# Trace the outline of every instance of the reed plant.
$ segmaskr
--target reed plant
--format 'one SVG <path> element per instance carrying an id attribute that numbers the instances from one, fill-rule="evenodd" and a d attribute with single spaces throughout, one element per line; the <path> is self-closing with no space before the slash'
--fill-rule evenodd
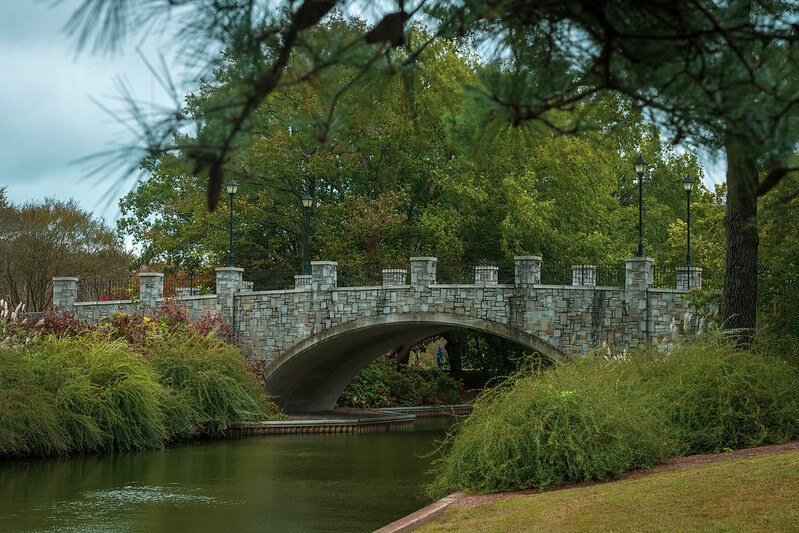
<path id="1" fill-rule="evenodd" d="M 110 325 L 100 328 L 79 327 L 56 316 L 50 327 L 44 319 L 35 324 L 22 322 L 7 312 L 0 319 L 3 336 L 0 340 L 0 456 L 46 455 L 101 451 L 133 450 L 158 447 L 169 441 L 220 432 L 238 422 L 281 418 L 276 406 L 266 398 L 263 387 L 247 365 L 241 351 L 217 335 L 219 327 L 198 328 L 184 321 L 162 320 L 157 316 L 134 317 L 116 316 Z"/>
<path id="2" fill-rule="evenodd" d="M 238 349 L 213 336 L 204 337 L 196 333 L 186 333 L 181 335 L 156 336 L 147 340 L 142 349 L 148 354 L 149 361 L 158 374 L 160 383 L 169 390 L 171 395 L 167 418 L 170 429 L 176 437 L 187 437 L 197 433 L 209 434 L 218 433 L 239 422 L 278 418 L 277 407 L 266 398 L 262 386 L 248 368 Z"/>

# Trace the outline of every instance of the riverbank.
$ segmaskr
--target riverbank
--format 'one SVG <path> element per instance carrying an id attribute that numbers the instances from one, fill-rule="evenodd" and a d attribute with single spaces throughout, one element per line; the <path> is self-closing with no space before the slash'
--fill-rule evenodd
<path id="1" fill-rule="evenodd" d="M 617 480 L 606 482 L 589 482 L 566 485 L 543 492 L 533 490 L 504 492 L 483 495 L 455 493 L 379 529 L 380 533 L 451 531 L 486 531 L 571 529 L 581 530 L 582 517 L 590 512 L 585 505 L 601 509 L 603 514 L 608 514 L 612 500 L 631 501 L 636 513 L 645 515 L 649 510 L 641 507 L 646 499 L 641 494 L 649 490 L 656 495 L 673 491 L 676 499 L 670 503 L 682 510 L 690 504 L 688 496 L 704 488 L 707 493 L 703 500 L 706 508 L 694 506 L 693 513 L 712 518 L 718 514 L 717 488 L 738 485 L 750 478 L 766 479 L 773 482 L 777 477 L 782 483 L 768 486 L 751 500 L 757 502 L 771 501 L 769 493 L 787 491 L 794 495 L 799 488 L 799 479 L 794 475 L 799 469 L 799 440 L 787 443 L 743 449 L 729 452 L 678 457 L 665 464 L 656 467 L 631 471 L 624 474 Z M 651 514 L 660 516 L 645 516 L 646 522 L 642 525 L 619 514 L 614 514 L 609 529 L 618 530 L 650 529 L 668 510 L 659 505 Z M 774 503 L 775 508 L 793 518 L 793 525 L 799 518 L 799 504 L 786 505 L 779 496 Z M 701 468 L 725 462 L 747 460 L 751 462 L 713 471 L 703 479 L 704 473 Z M 786 460 L 764 461 L 765 466 L 751 460 L 765 456 L 786 453 L 794 454 Z M 687 529 L 713 529 L 719 522 L 686 525 Z M 688 480 L 676 491 L 663 486 L 676 480 L 679 486 L 681 477 Z M 568 516 L 572 523 L 551 523 L 546 517 L 559 517 Z M 667 476 L 639 484 L 625 485 L 625 483 L 660 476 Z M 591 530 L 607 529 L 593 520 L 589 525 Z M 786 470 L 795 473 L 786 480 L 781 473 Z M 689 469 L 698 469 L 695 473 L 679 474 Z M 622 486 L 618 491 L 607 489 L 611 486 Z M 675 523 L 670 529 L 683 529 Z M 552 497 L 551 494 L 563 492 L 562 496 Z M 732 494 L 726 494 L 727 499 L 733 498 Z M 558 508 L 563 508 L 565 513 L 559 513 Z M 739 495 L 736 500 L 745 499 Z"/>
<path id="2" fill-rule="evenodd" d="M 503 531 L 514 530 L 537 531 L 567 530 L 571 531 L 710 530 L 777 531 L 794 529 L 799 521 L 799 501 L 795 496 L 799 487 L 799 440 L 789 443 L 716 454 L 681 457 L 658 467 L 629 472 L 617 481 L 571 485 L 540 493 L 529 491 L 476 496 L 459 494 L 453 498 L 440 518 L 429 521 L 418 530 L 422 532 L 451 531 Z M 415 529 L 385 529 L 380 531 L 411 531 Z"/>

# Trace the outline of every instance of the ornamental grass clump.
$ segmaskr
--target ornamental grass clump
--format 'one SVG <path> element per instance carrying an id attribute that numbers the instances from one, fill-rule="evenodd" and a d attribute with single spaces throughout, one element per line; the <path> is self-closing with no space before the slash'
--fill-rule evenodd
<path id="1" fill-rule="evenodd" d="M 104 450 L 131 450 L 161 445 L 167 435 L 160 405 L 166 394 L 151 367 L 139 355 L 132 353 L 122 342 L 110 342 L 105 338 L 85 337 L 78 339 L 47 336 L 22 350 L 0 350 L 0 455 L 49 454 Z"/>
<path id="2" fill-rule="evenodd" d="M 663 461 L 672 453 L 674 445 L 659 415 L 640 386 L 640 376 L 624 362 L 584 361 L 544 371 L 524 371 L 478 398 L 472 416 L 449 438 L 447 455 L 437 464 L 438 476 L 431 492 L 440 493 L 462 490 L 473 492 L 490 492 L 536 488 L 542 490 L 571 482 L 613 479 L 628 469 L 651 466 Z"/>
<path id="3" fill-rule="evenodd" d="M 188 437 L 197 433 L 210 434 L 217 433 L 238 422 L 272 419 L 277 418 L 277 407 L 265 397 L 262 386 L 248 368 L 237 349 L 212 335 L 205 337 L 195 333 L 183 333 L 166 336 L 156 336 L 149 339 L 142 347 L 158 375 L 159 382 L 169 390 L 171 395 L 170 402 L 165 407 L 169 429 L 176 438 Z"/>

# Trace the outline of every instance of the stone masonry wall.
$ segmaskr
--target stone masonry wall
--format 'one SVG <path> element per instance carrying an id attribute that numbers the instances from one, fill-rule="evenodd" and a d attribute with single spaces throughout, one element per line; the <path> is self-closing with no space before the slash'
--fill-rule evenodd
<path id="1" fill-rule="evenodd" d="M 392 314 L 431 314 L 466 317 L 506 326 L 535 336 L 565 355 L 585 356 L 592 347 L 606 343 L 611 346 L 628 347 L 671 335 L 673 325 L 682 326 L 684 315 L 692 311 L 682 297 L 685 291 L 651 288 L 653 260 L 646 258 L 630 258 L 627 263 L 627 282 L 624 288 L 581 286 L 549 286 L 540 284 L 541 257 L 516 257 L 516 276 L 514 285 L 496 285 L 491 277 L 472 285 L 436 284 L 436 259 L 428 257 L 411 258 L 411 284 L 400 284 L 406 276 L 398 273 L 388 286 L 337 288 L 337 265 L 333 262 L 312 262 L 312 273 L 298 289 L 252 292 L 242 280 L 243 269 L 225 267 L 217 270 L 218 294 L 180 298 L 193 321 L 205 313 L 221 312 L 227 319 L 243 347 L 262 354 L 269 363 L 300 342 L 322 331 L 356 321 Z M 72 308 L 79 318 L 96 323 L 103 317 L 118 311 L 129 313 L 138 308 L 129 301 L 75 302 L 77 278 L 55 278 L 53 299 L 64 308 Z M 146 284 L 147 299 L 156 305 L 162 302 L 162 278 L 150 274 Z M 685 330 L 690 333 L 695 330 L 696 322 L 694 318 Z"/>

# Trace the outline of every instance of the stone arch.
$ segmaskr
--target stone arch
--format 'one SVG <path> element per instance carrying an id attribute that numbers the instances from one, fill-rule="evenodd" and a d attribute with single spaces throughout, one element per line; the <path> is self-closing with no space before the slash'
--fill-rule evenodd
<path id="1" fill-rule="evenodd" d="M 310 412 L 330 410 L 346 386 L 359 371 L 369 363 L 395 346 L 413 339 L 433 336 L 455 328 L 468 328 L 487 332 L 504 337 L 536 350 L 557 363 L 562 363 L 567 359 L 561 352 L 537 337 L 516 328 L 483 319 L 444 313 L 402 313 L 373 316 L 349 322 L 320 332 L 300 342 L 282 354 L 265 369 L 266 389 L 283 410 L 290 412 Z"/>

